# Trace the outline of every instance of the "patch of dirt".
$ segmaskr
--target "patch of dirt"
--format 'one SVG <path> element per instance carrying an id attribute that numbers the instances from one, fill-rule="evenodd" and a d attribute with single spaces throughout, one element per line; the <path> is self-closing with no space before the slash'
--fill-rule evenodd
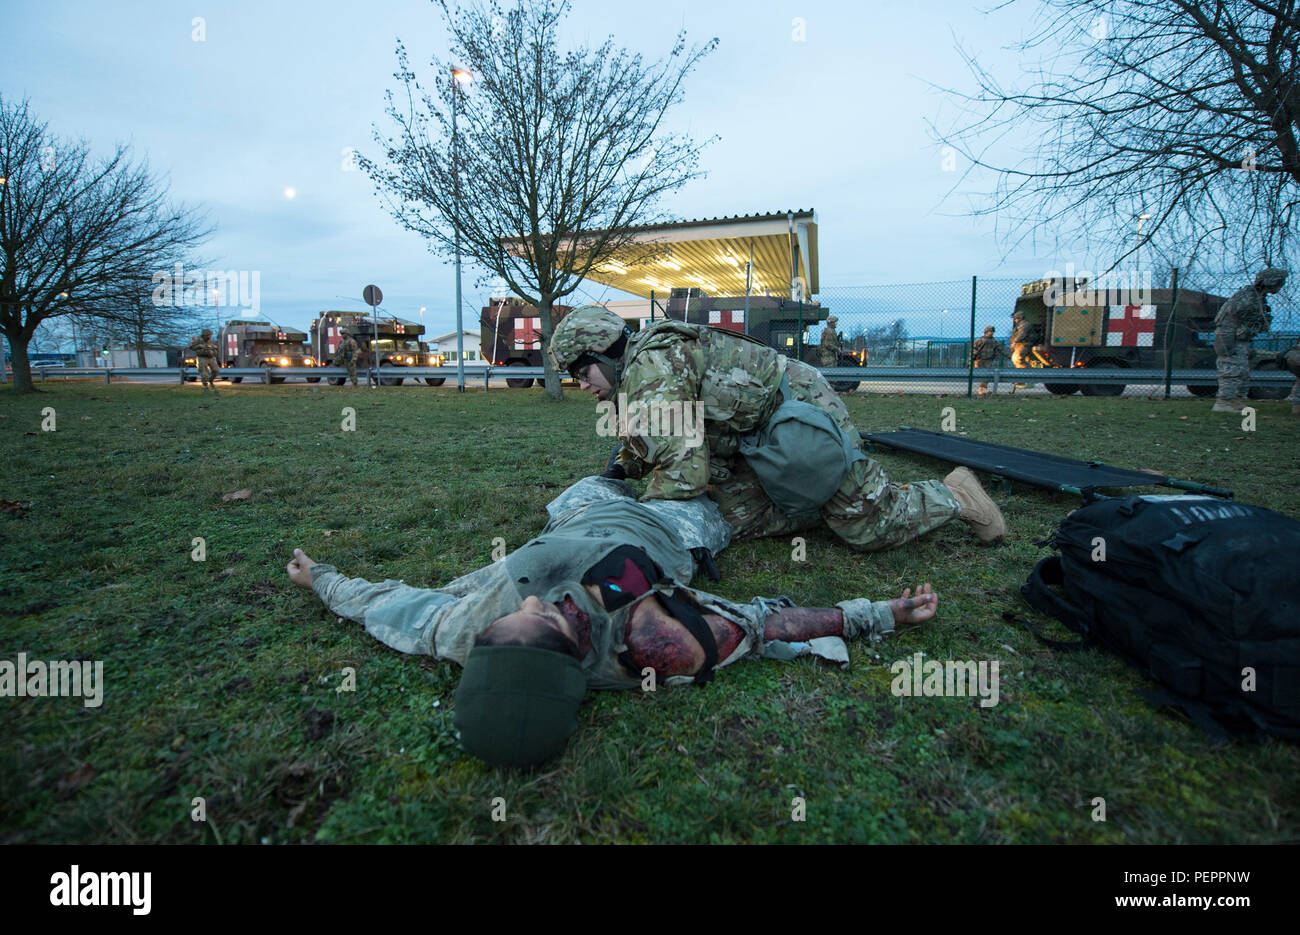
<path id="1" fill-rule="evenodd" d="M 87 763 L 63 775 L 56 783 L 56 791 L 60 799 L 68 798 L 93 779 L 97 772 L 91 764 Z"/>
<path id="2" fill-rule="evenodd" d="M 302 720 L 306 725 L 304 732 L 304 739 L 309 742 L 321 739 L 332 731 L 336 718 L 332 712 L 322 709 L 312 709 L 304 713 Z"/>

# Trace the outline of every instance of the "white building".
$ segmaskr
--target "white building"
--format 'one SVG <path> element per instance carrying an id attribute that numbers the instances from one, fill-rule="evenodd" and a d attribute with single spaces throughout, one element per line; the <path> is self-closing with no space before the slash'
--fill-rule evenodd
<path id="1" fill-rule="evenodd" d="M 464 351 L 464 366 L 466 370 L 478 370 L 486 368 L 488 364 L 481 353 L 480 331 L 466 329 L 461 332 Z M 429 351 L 444 356 L 444 366 L 456 366 L 457 342 L 457 332 L 452 332 L 429 339 Z"/>

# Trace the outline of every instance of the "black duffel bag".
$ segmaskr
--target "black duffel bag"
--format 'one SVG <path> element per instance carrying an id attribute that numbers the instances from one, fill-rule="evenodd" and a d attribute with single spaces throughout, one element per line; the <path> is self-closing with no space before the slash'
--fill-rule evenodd
<path id="1" fill-rule="evenodd" d="M 1067 516 L 1051 541 L 1060 553 L 1040 561 L 1020 591 L 1034 608 L 1058 619 L 1083 638 L 1076 644 L 1047 640 L 1026 622 L 1037 637 L 1059 649 L 1099 644 L 1119 654 L 1164 686 L 1162 691 L 1143 693 L 1150 701 L 1180 707 L 1212 735 L 1260 734 L 1300 740 L 1300 522 L 1265 508 L 1202 496 L 1130 496 L 1096 499 Z"/>

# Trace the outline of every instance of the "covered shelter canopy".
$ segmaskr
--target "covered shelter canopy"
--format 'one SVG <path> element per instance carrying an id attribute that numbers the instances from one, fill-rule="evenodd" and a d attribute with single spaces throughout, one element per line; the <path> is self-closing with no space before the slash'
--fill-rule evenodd
<path id="1" fill-rule="evenodd" d="M 632 228 L 629 242 L 587 275 L 587 279 L 646 299 L 653 293 L 665 297 L 673 288 L 702 290 L 712 296 L 746 296 L 747 266 L 752 257 L 753 268 L 748 293 L 806 300 L 818 292 L 817 223 L 815 210 L 802 210 L 680 221 Z"/>

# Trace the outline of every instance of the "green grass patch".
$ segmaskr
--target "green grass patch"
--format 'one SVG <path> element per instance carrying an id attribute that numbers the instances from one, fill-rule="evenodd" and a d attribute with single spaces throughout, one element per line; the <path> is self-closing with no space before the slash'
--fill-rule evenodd
<path id="1" fill-rule="evenodd" d="M 1215 745 L 1182 717 L 1152 709 L 1133 694 L 1147 683 L 1119 659 L 1097 652 L 1057 656 L 1000 618 L 1044 548 L 1037 545 L 1078 499 L 1022 487 L 996 494 L 1012 531 L 1004 546 L 981 549 L 958 523 L 891 553 L 859 555 L 822 530 L 807 534 L 808 562 L 794 563 L 789 540 L 738 543 L 723 555 L 719 593 L 734 599 L 785 594 L 810 607 L 858 596 L 885 598 L 926 580 L 942 595 L 939 618 L 875 646 L 855 642 L 847 672 L 804 661 L 736 664 L 707 688 L 594 694 L 581 711 L 579 732 L 562 758 L 531 772 L 494 771 L 460 752 L 450 718 L 458 667 L 393 652 L 288 583 L 284 568 L 295 545 L 353 575 L 436 586 L 490 561 L 494 536 L 517 548 L 542 527 L 545 503 L 570 482 L 602 468 L 611 443 L 596 436 L 592 400 L 574 393 L 554 404 L 540 390 L 455 393 L 454 388 L 222 387 L 219 400 L 181 386 L 46 385 L 44 393 L 22 397 L 0 390 L 0 499 L 22 507 L 0 512 L 0 658 L 103 659 L 106 689 L 99 709 L 72 698 L 0 698 L 0 840 L 7 842 L 1005 842 L 1254 843 L 1298 840 L 1300 749 L 1284 743 Z M 1242 432 L 1239 417 L 1210 413 L 1211 400 L 852 397 L 846 400 L 859 427 L 871 431 L 904 424 L 937 429 L 946 405 L 969 436 L 1170 474 L 1234 489 L 1239 499 L 1300 516 L 1300 423 L 1283 403 L 1260 403 L 1257 432 Z M 888 665 L 917 651 L 931 657 L 1001 661 L 1001 704 L 981 709 L 975 699 L 893 697 Z M 949 466 L 910 455 L 876 454 L 899 482 L 941 476 Z M 356 670 L 356 692 L 337 692 L 345 666 Z M 343 406 L 356 408 L 356 432 L 342 432 Z M 57 431 L 41 431 L 43 407 L 54 407 Z M 194 797 L 206 799 L 207 822 L 191 820 Z M 1092 821 L 1094 797 L 1106 798 L 1107 821 Z M 795 796 L 806 801 L 806 822 L 790 820 Z M 192 560 L 194 538 L 206 540 L 206 560 Z M 505 799 L 506 821 L 493 821 L 494 798 Z M 222 501 L 241 487 L 254 491 L 247 501 Z"/>

